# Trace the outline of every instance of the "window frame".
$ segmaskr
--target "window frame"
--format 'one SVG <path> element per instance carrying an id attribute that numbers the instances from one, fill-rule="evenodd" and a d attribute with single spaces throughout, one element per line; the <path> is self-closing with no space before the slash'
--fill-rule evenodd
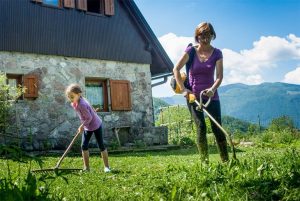
<path id="1" fill-rule="evenodd" d="M 95 83 L 99 84 L 101 83 L 103 87 L 103 109 L 98 112 L 107 112 L 111 111 L 109 109 L 109 103 L 108 86 L 108 79 L 104 78 L 92 78 L 86 77 L 85 80 L 85 88 L 88 83 Z M 85 92 L 85 97 L 86 95 L 86 90 Z"/>

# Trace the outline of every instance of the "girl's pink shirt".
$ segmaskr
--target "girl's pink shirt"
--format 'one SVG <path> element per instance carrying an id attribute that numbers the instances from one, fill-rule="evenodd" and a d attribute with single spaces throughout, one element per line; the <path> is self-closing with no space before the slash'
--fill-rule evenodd
<path id="1" fill-rule="evenodd" d="M 91 131 L 93 131 L 99 128 L 102 124 L 102 122 L 100 118 L 92 107 L 84 98 L 80 97 L 79 102 L 71 104 L 74 109 L 77 113 L 79 117 L 81 122 L 84 126 L 84 130 Z"/>

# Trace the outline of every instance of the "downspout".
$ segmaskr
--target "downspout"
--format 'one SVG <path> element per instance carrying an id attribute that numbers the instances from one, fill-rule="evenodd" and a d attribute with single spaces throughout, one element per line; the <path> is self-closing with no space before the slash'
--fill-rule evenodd
<path id="1" fill-rule="evenodd" d="M 169 76 L 173 75 L 173 73 L 166 73 L 168 74 L 164 74 L 152 77 L 151 80 L 151 81 L 154 80 L 163 78 L 163 80 L 159 82 L 152 84 L 151 83 L 151 87 L 153 87 L 166 83 Z"/>

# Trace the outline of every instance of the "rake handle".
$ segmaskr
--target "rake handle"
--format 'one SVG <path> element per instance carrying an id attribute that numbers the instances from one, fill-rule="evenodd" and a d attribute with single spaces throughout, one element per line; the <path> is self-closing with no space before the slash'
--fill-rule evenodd
<path id="1" fill-rule="evenodd" d="M 68 147 L 63 154 L 57 163 L 55 167 L 55 169 L 58 169 L 61 163 L 69 151 L 73 145 L 79 134 L 80 136 L 81 132 L 77 132 L 75 136 L 73 138 Z"/>

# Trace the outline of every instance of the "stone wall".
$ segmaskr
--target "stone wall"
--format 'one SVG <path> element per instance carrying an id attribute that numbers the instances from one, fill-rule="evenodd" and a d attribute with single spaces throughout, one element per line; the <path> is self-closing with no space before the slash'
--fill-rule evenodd
<path id="1" fill-rule="evenodd" d="M 104 139 L 107 144 L 116 139 L 112 127 L 129 126 L 128 133 L 128 142 L 136 140 L 143 140 L 147 144 L 166 144 L 165 128 L 155 128 L 153 122 L 152 95 L 150 66 L 146 64 L 128 63 L 111 61 L 88 59 L 65 57 L 48 55 L 28 54 L 12 52 L 0 52 L 0 70 L 9 74 L 36 74 L 39 78 L 39 97 L 36 99 L 25 99 L 18 101 L 14 107 L 16 113 L 13 123 L 19 128 L 18 133 L 21 136 L 31 136 L 33 142 L 23 146 L 27 149 L 43 149 L 45 145 L 40 142 L 45 142 L 53 148 L 64 149 L 74 134 L 80 124 L 79 119 L 65 98 L 64 91 L 67 86 L 72 83 L 79 83 L 84 88 L 86 77 L 105 78 L 116 80 L 129 80 L 131 84 L 131 89 L 132 111 L 112 112 L 99 113 L 104 123 Z M 162 131 L 162 135 L 158 134 Z"/>

